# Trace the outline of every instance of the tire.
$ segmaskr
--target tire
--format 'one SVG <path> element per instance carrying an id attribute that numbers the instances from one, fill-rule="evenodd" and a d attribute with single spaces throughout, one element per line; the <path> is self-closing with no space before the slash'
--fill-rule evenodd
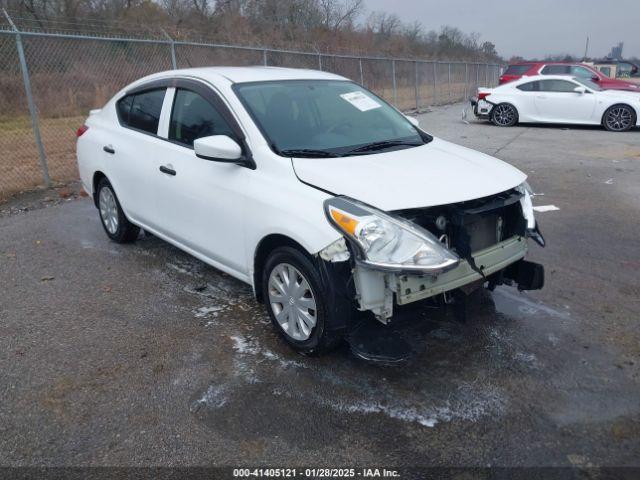
<path id="1" fill-rule="evenodd" d="M 98 184 L 96 192 L 96 202 L 98 209 L 101 222 L 107 236 L 112 240 L 118 243 L 130 243 L 136 240 L 140 231 L 139 227 L 131 223 L 126 217 L 123 211 L 113 188 L 110 183 L 106 178 L 102 178 Z"/>
<path id="2" fill-rule="evenodd" d="M 280 335 L 294 350 L 307 355 L 315 355 L 326 352 L 336 347 L 343 338 L 344 330 L 331 328 L 336 323 L 329 313 L 333 300 L 324 285 L 317 269 L 307 255 L 292 247 L 278 247 L 267 258 L 263 272 L 262 283 L 266 308 L 274 326 Z M 292 285 L 299 286 L 297 294 Z M 276 288 L 274 281 L 280 284 L 281 288 Z M 289 283 L 292 277 L 295 279 L 293 285 Z"/>
<path id="3" fill-rule="evenodd" d="M 494 107 L 491 112 L 491 120 L 494 125 L 502 127 L 510 127 L 516 125 L 518 122 L 518 112 L 516 108 L 512 105 L 508 103 L 502 103 L 495 106 Z"/>
<path id="4" fill-rule="evenodd" d="M 603 115 L 602 122 L 603 126 L 609 131 L 620 132 L 628 131 L 634 127 L 637 119 L 635 110 L 631 107 L 623 104 L 615 105 L 608 108 Z"/>

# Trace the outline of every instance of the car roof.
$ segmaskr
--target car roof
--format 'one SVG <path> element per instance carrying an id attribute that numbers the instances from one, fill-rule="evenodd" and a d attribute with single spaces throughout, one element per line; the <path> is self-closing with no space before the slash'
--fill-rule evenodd
<path id="1" fill-rule="evenodd" d="M 265 81 L 282 80 L 348 80 L 344 77 L 326 72 L 316 70 L 274 67 L 256 66 L 237 67 L 231 66 L 219 67 L 205 67 L 182 69 L 161 72 L 144 78 L 145 81 L 151 80 L 155 78 L 165 78 L 168 76 L 186 76 L 198 78 L 215 83 L 223 78 L 232 83 L 241 83 Z"/>
<path id="2" fill-rule="evenodd" d="M 585 64 L 580 61 L 571 62 L 557 61 L 534 61 L 528 62 L 524 61 L 522 62 L 514 63 L 509 65 L 519 66 L 532 65 L 530 66 L 545 65 L 578 65 L 585 66 L 589 67 L 590 65 Z"/>
<path id="3" fill-rule="evenodd" d="M 544 80 L 572 80 L 576 81 L 576 77 L 571 75 L 534 75 L 530 76 L 524 76 L 517 80 L 512 82 L 506 83 L 500 86 L 515 86 L 526 83 L 535 81 Z"/>

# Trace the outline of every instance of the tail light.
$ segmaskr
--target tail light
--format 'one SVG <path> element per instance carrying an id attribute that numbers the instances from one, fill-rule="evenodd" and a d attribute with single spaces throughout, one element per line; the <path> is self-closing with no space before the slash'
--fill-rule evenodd
<path id="1" fill-rule="evenodd" d="M 77 129 L 76 134 L 77 137 L 80 137 L 90 128 L 86 125 L 82 125 Z"/>
<path id="2" fill-rule="evenodd" d="M 485 92 L 479 92 L 478 95 L 478 100 L 485 100 L 490 94 L 491 93 Z"/>

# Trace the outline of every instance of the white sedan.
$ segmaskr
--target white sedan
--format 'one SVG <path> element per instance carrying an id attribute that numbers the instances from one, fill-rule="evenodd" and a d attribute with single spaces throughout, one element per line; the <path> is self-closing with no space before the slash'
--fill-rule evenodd
<path id="1" fill-rule="evenodd" d="M 628 130 L 640 125 L 640 93 L 615 90 L 602 90 L 596 83 L 584 78 L 564 76 L 539 75 L 527 77 L 492 89 L 480 88 L 477 97 L 471 100 L 475 115 L 479 118 L 489 119 L 496 125 L 506 127 L 521 123 L 545 123 L 595 125 L 603 125 L 607 130 L 619 132 Z"/>
<path id="2" fill-rule="evenodd" d="M 500 160 L 431 136 L 379 97 L 345 78 L 318 71 L 255 67 L 179 69 L 146 77 L 124 88 L 99 111 L 94 111 L 78 131 L 77 157 L 82 184 L 93 198 L 106 234 L 115 242 L 134 242 L 141 228 L 252 286 L 257 299 L 264 303 L 276 329 L 289 344 L 303 353 L 319 352 L 335 345 L 354 325 L 354 310 L 366 311 L 385 324 L 393 317 L 394 306 L 434 297 L 462 288 L 467 293 L 487 282 L 491 287 L 508 281 L 525 290 L 543 286 L 543 266 L 524 260 L 528 237 L 544 244 L 535 220 L 525 174 Z"/>

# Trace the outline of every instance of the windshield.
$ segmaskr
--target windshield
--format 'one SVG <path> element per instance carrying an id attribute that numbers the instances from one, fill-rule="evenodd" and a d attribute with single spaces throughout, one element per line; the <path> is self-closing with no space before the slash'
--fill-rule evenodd
<path id="1" fill-rule="evenodd" d="M 585 86 L 595 91 L 602 91 L 602 88 L 596 83 L 589 79 L 577 77 L 574 77 L 573 80 L 580 83 Z"/>
<path id="2" fill-rule="evenodd" d="M 431 140 L 429 136 L 418 130 L 398 111 L 370 92 L 351 82 L 335 80 L 295 80 L 291 81 L 269 81 L 238 84 L 233 87 L 236 93 L 276 153 L 285 156 L 312 157 L 322 157 L 366 154 L 375 151 L 398 149 L 421 145 Z"/>

